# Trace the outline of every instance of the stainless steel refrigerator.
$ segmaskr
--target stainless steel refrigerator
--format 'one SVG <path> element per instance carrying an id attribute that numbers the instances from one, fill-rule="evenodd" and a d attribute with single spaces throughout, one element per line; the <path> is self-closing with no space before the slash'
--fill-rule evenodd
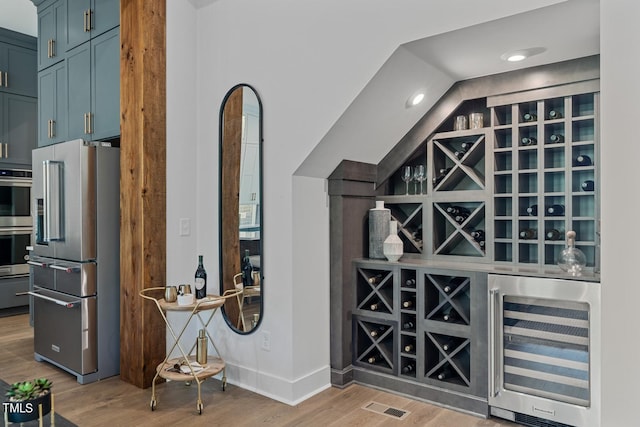
<path id="1" fill-rule="evenodd" d="M 119 149 L 98 143 L 89 143 L 79 139 L 36 149 L 32 151 L 33 183 L 32 192 L 33 232 L 29 260 L 34 332 L 35 360 L 49 362 L 76 376 L 78 382 L 82 384 L 119 374 L 119 189 Z"/>

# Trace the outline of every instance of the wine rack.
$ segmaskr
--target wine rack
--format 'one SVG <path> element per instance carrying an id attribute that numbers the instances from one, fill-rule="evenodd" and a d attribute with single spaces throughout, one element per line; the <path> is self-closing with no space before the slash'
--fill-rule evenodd
<path id="1" fill-rule="evenodd" d="M 493 222 L 494 235 L 493 248 L 494 261 L 519 264 L 555 265 L 560 252 L 565 248 L 565 231 L 572 229 L 578 234 L 578 247 L 585 253 L 589 267 L 598 267 L 598 225 L 599 209 L 597 165 L 598 160 L 596 109 L 598 94 L 569 95 L 492 107 L 494 181 L 493 194 L 494 213 Z"/>
<path id="2" fill-rule="evenodd" d="M 574 93 L 574 86 L 568 85 L 548 90 L 527 92 L 467 101 L 451 114 L 412 157 L 409 162 L 427 164 L 427 189 L 423 195 L 400 196 L 401 185 L 396 183 L 392 194 L 377 197 L 392 210 L 392 215 L 399 223 L 399 234 L 403 240 L 406 258 L 518 265 L 523 266 L 555 266 L 559 255 L 566 245 L 565 233 L 570 229 L 577 232 L 576 246 L 586 254 L 588 267 L 596 271 L 599 267 L 599 162 L 598 93 Z M 455 116 L 480 111 L 484 114 L 484 128 L 453 130 Z M 449 210 L 462 208 L 466 213 L 459 218 Z M 397 172 L 391 179 L 397 180 Z"/>
<path id="3" fill-rule="evenodd" d="M 356 282 L 356 292 L 358 303 L 357 309 L 362 312 L 378 313 L 385 314 L 393 314 L 395 310 L 394 303 L 394 287 L 393 272 L 389 270 L 379 269 L 363 269 L 358 270 Z"/>
<path id="4" fill-rule="evenodd" d="M 420 267 L 414 268 L 399 264 L 394 266 L 381 261 L 360 261 L 355 263 L 354 272 L 357 297 L 353 314 L 354 365 L 367 371 L 391 375 L 399 380 L 422 384 L 426 389 L 432 387 L 443 397 L 442 389 L 475 396 L 486 396 L 487 353 L 486 340 L 487 328 L 486 274 Z M 398 302 L 389 313 L 382 311 L 372 312 L 367 309 L 371 295 L 377 293 L 368 282 L 369 277 L 378 277 L 382 273 L 378 286 L 384 288 L 385 284 L 393 288 L 394 297 L 388 299 Z"/>

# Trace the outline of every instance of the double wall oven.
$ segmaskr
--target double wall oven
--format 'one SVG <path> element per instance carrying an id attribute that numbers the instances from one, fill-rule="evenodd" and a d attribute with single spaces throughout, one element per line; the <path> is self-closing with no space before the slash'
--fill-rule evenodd
<path id="1" fill-rule="evenodd" d="M 28 288 L 28 280 L 27 249 L 31 244 L 32 225 L 31 200 L 32 174 L 30 170 L 18 169 L 0 169 L 0 309 L 6 309 L 21 306 L 27 306 L 29 302 L 26 292 Z"/>

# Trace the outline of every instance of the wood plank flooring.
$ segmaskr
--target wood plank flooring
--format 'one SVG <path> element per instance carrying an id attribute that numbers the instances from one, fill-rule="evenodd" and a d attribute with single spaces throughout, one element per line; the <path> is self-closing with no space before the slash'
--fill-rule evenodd
<path id="1" fill-rule="evenodd" d="M 191 427 L 200 426 L 232 427 L 245 426 L 320 426 L 324 427 L 367 426 L 480 427 L 517 426 L 512 423 L 495 419 L 483 419 L 359 385 L 353 385 L 344 389 L 330 388 L 296 406 L 289 406 L 230 384 L 222 392 L 220 380 L 211 379 L 202 383 L 203 415 L 198 415 L 196 408 L 197 386 L 174 382 L 157 385 L 157 409 L 152 412 L 150 408 L 151 389 L 140 389 L 115 377 L 90 384 L 80 385 L 73 376 L 47 363 L 36 362 L 33 357 L 33 332 L 28 323 L 28 315 L 0 318 L 0 378 L 9 383 L 39 377 L 47 377 L 54 383 L 55 411 L 80 426 L 167 426 L 185 423 Z M 410 412 L 402 421 L 362 409 L 371 400 Z"/>

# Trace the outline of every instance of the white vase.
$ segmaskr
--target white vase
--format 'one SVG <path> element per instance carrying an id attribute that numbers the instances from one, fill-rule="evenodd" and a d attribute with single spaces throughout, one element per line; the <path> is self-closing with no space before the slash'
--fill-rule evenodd
<path id="1" fill-rule="evenodd" d="M 384 259 L 383 244 L 386 238 L 389 234 L 390 209 L 384 207 L 384 201 L 376 201 L 376 207 L 369 210 L 369 258 L 376 259 Z"/>
<path id="2" fill-rule="evenodd" d="M 395 262 L 399 260 L 403 254 L 403 243 L 397 233 L 397 221 L 390 221 L 389 226 L 389 235 L 385 240 L 383 244 L 383 252 L 386 258 L 391 262 Z"/>

